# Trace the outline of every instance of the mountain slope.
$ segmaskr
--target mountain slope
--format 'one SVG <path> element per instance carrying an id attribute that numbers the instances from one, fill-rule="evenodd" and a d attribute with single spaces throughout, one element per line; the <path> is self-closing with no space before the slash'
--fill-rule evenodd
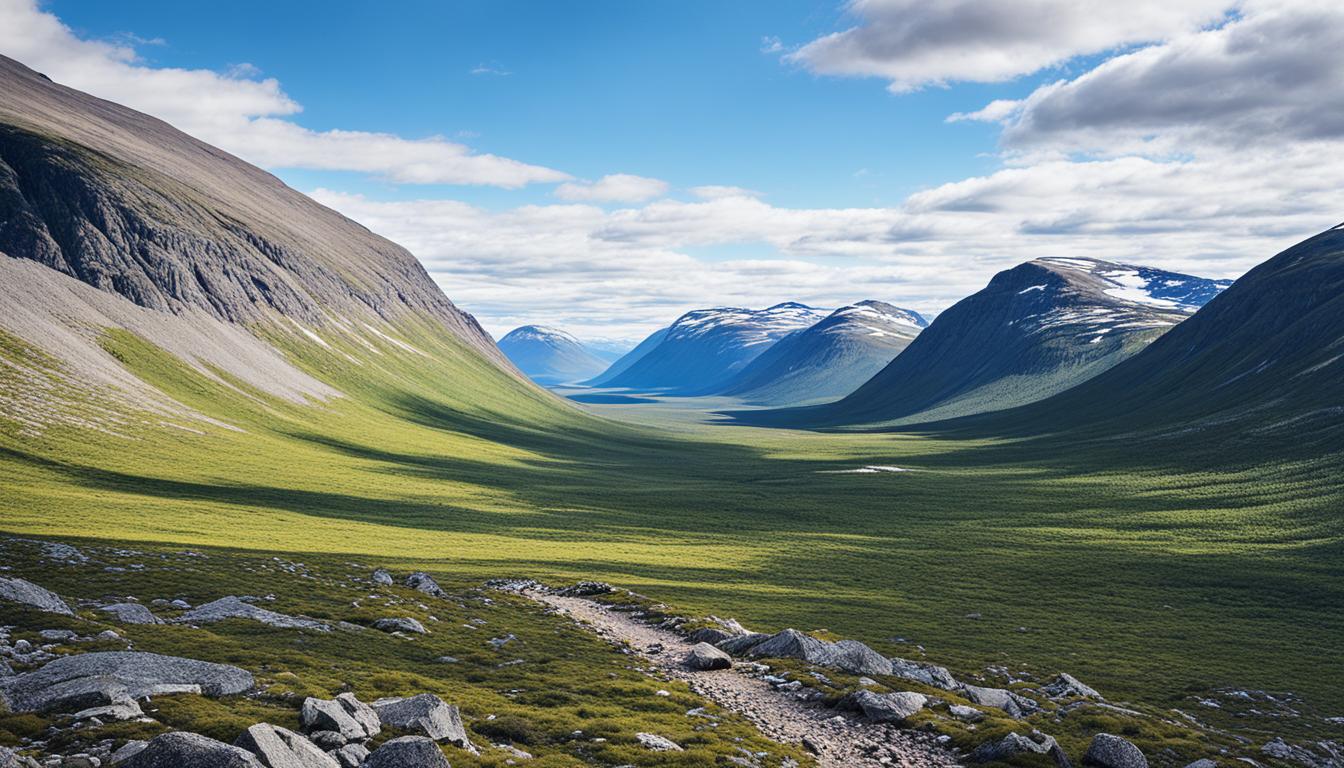
<path id="1" fill-rule="evenodd" d="M 755 359 L 723 388 L 722 393 L 742 397 L 747 402 L 780 405 L 831 400 L 848 395 L 891 362 L 928 324 L 919 314 L 881 302 L 868 300 L 838 309 L 825 319 L 810 327 L 786 336 Z"/>
<path id="2" fill-rule="evenodd" d="M 1219 427 L 1241 441 L 1267 435 L 1299 444 L 1321 441 L 1339 451 L 1341 426 L 1344 422 L 1344 231 L 1337 227 L 1297 244 L 1251 270 L 1196 313 L 1135 356 L 1078 387 L 1041 402 L 1003 415 L 1002 423 L 1036 424 L 1048 423 L 1110 434 L 1132 434 L 1140 430 L 1170 435 L 1200 433 Z"/>
<path id="3" fill-rule="evenodd" d="M 562 330 L 533 325 L 515 328 L 499 340 L 498 347 L 525 375 L 542 385 L 556 385 L 580 381 L 602 372 L 608 364 L 592 352 L 576 338 Z"/>
<path id="4" fill-rule="evenodd" d="M 852 424 L 930 421 L 1013 407 L 1050 396 L 1093 377 L 1129 357 L 1188 316 L 1223 287 L 1220 283 L 1191 276 L 1088 259 L 1039 259 L 997 274 L 986 288 L 947 309 L 881 372 L 840 402 L 815 408 L 744 416 L 747 420 L 774 423 Z"/>
<path id="5" fill-rule="evenodd" d="M 589 386 L 598 387 L 607 386 L 607 382 L 617 377 L 658 346 L 666 335 L 669 329 L 663 328 L 653 332 L 632 349 L 612 362 L 606 370 L 584 383 Z"/>
<path id="6" fill-rule="evenodd" d="M 647 390 L 659 390 L 682 395 L 703 394 L 715 391 L 771 345 L 794 331 L 811 326 L 825 317 L 823 312 L 798 303 L 786 302 L 761 310 L 737 308 L 716 308 L 687 312 L 671 325 L 658 343 L 617 375 L 599 377 L 603 386 Z"/>

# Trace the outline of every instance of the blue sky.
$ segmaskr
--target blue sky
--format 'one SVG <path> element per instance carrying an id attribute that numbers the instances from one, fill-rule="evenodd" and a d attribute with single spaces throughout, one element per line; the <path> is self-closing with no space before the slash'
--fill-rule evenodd
<path id="1" fill-rule="evenodd" d="M 1344 126 L 1319 107 L 1344 94 L 1344 8 L 1323 0 L 949 0 L 787 0 L 779 2 L 236 2 L 217 4 L 127 0 L 0 0 L 0 50 L 68 85 L 142 110 L 272 171 L 291 185 L 411 249 L 449 296 L 498 335 L 524 322 L 556 325 L 581 337 L 638 338 L 693 308 L 727 305 L 760 307 L 792 299 L 824 307 L 875 298 L 934 315 L 1008 267 L 1041 256 L 1089 256 L 1229 278 L 1335 222 Z"/>

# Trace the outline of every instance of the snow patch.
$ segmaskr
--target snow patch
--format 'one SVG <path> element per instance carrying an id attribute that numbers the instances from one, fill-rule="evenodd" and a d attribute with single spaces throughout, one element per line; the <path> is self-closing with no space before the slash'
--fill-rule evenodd
<path id="1" fill-rule="evenodd" d="M 818 473 L 829 474 L 866 474 L 889 473 L 901 473 L 913 471 L 909 469 L 894 466 L 882 465 L 868 465 L 861 467 L 852 469 L 840 470 L 822 470 Z"/>

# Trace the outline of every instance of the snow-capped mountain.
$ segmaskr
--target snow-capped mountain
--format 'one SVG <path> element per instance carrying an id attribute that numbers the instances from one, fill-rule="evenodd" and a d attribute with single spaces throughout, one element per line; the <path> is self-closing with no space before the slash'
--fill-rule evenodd
<path id="1" fill-rule="evenodd" d="M 522 372 L 539 384 L 551 386 L 581 381 L 601 372 L 609 362 L 595 354 L 574 336 L 562 330 L 538 325 L 528 325 L 514 329 L 499 340 L 498 347 Z"/>
<path id="2" fill-rule="evenodd" d="M 615 376 L 602 376 L 595 380 L 603 386 L 662 391 L 675 394 L 702 394 L 715 391 L 753 360 L 782 338 L 795 331 L 812 326 L 827 316 L 826 312 L 794 302 L 786 302 L 761 310 L 738 308 L 719 308 L 696 310 L 683 315 L 663 332 L 662 338 Z"/>
<path id="3" fill-rule="evenodd" d="M 1029 262 L 995 275 L 987 287 L 945 311 L 882 371 L 841 401 L 830 405 L 747 418 L 825 423 L 856 423 L 929 421 L 1012 407 L 1048 397 L 1090 379 L 1143 349 L 1226 287 L 1227 283 L 1161 270 L 1081 258 L 1050 258 Z"/>
<path id="4" fill-rule="evenodd" d="M 751 403 L 781 405 L 829 401 L 845 396 L 864 383 L 897 356 L 928 324 L 918 313 L 878 301 L 869 300 L 840 308 L 816 324 L 788 335 L 749 364 L 723 388 L 722 393 L 738 396 Z"/>

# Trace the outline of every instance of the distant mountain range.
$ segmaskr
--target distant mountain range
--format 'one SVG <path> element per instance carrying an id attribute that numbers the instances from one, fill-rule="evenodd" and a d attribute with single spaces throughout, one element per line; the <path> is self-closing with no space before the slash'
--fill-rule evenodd
<path id="1" fill-rule="evenodd" d="M 810 327 L 826 317 L 826 312 L 793 302 L 786 302 L 765 309 L 721 308 L 698 310 L 686 313 L 664 331 L 652 335 L 613 367 L 621 367 L 615 374 L 606 373 L 589 382 L 597 385 L 684 395 L 710 394 L 717 391 L 774 343 L 795 331 Z"/>
<path id="2" fill-rule="evenodd" d="M 719 391 L 723 394 L 740 397 L 750 403 L 781 405 L 834 400 L 852 392 L 883 368 L 914 340 L 929 323 L 918 313 L 878 301 L 870 300 L 840 308 L 814 325 L 787 335 L 757 357 Z"/>
<path id="3" fill-rule="evenodd" d="M 1009 408 L 1049 397 L 1094 377 L 1135 354 L 1223 290 L 1229 283 L 1148 268 L 1080 258 L 1047 258 L 1029 262 L 995 275 L 986 288 L 948 308 L 887 366 L 851 394 L 836 403 L 810 408 L 739 414 L 746 421 L 805 425 L 901 423 L 938 420 Z"/>
<path id="4" fill-rule="evenodd" d="M 552 386 L 582 381 L 600 373 L 607 368 L 611 360 L 602 357 L 572 335 L 562 330 L 536 325 L 527 325 L 512 330 L 498 341 L 499 348 L 521 371 L 534 381 L 545 386 Z"/>

